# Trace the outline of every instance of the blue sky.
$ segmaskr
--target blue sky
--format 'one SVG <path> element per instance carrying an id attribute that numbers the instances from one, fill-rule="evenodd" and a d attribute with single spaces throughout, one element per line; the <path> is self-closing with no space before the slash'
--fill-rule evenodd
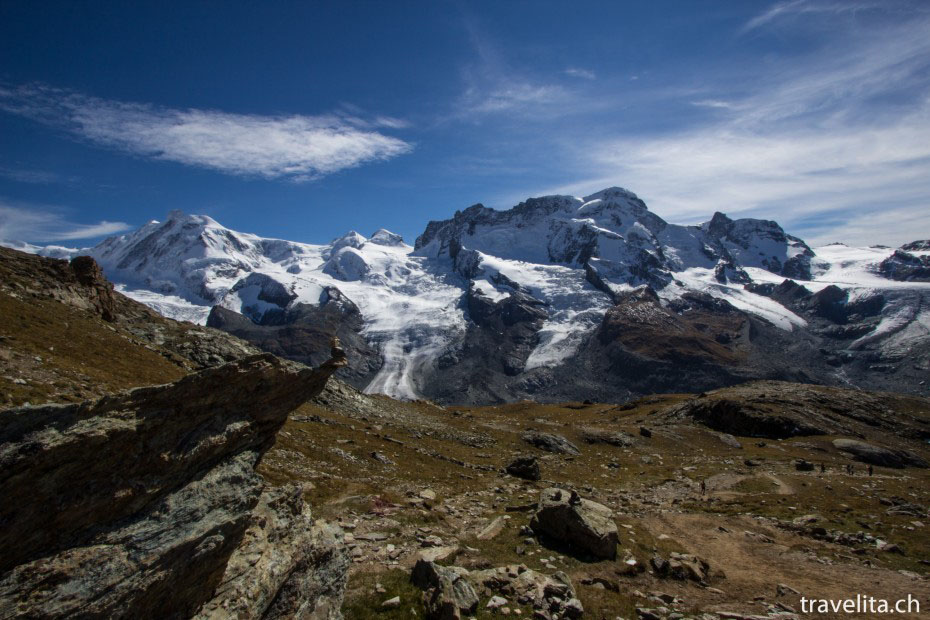
<path id="1" fill-rule="evenodd" d="M 79 246 L 165 216 L 171 208 L 210 215 L 235 230 L 314 243 L 326 242 L 352 228 L 366 235 L 383 226 L 412 241 L 430 219 L 443 219 L 476 202 L 505 209 L 528 197 L 556 193 L 583 195 L 615 184 L 634 190 L 660 216 L 674 223 L 700 223 L 718 210 L 733 216 L 770 218 L 813 243 L 898 244 L 930 235 L 930 5 L 925 2 L 798 0 L 778 2 L 376 2 L 44 2 L 4 0 L 0 13 L 0 238 Z"/>

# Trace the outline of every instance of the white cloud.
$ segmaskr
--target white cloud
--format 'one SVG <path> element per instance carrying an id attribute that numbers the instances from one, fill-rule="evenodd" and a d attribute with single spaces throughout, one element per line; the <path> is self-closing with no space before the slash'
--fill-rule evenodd
<path id="1" fill-rule="evenodd" d="M 112 222 L 104 220 L 94 224 L 79 224 L 72 222 L 63 215 L 47 207 L 18 205 L 0 203 L 0 239 L 8 240 L 38 242 L 69 241 L 97 238 L 120 233 L 130 229 L 130 225 L 123 222 Z"/>
<path id="2" fill-rule="evenodd" d="M 136 103 L 111 101 L 41 85 L 30 85 L 14 88 L 0 88 L 0 109 L 65 129 L 94 143 L 142 156 L 216 170 L 224 173 L 269 178 L 313 179 L 372 161 L 386 160 L 408 152 L 413 148 L 408 142 L 374 131 L 371 126 L 400 128 L 404 121 L 383 116 L 370 123 L 338 115 L 311 116 L 301 115 L 262 116 L 193 109 L 181 110 Z"/>
<path id="3" fill-rule="evenodd" d="M 596 80 L 596 75 L 593 71 L 581 68 L 573 67 L 564 70 L 565 74 L 570 76 L 584 79 L 589 80 Z"/>
<path id="4" fill-rule="evenodd" d="M 729 102 L 721 100 L 711 99 L 692 101 L 692 105 L 699 107 L 716 108 L 729 109 L 733 109 L 737 106 Z"/>

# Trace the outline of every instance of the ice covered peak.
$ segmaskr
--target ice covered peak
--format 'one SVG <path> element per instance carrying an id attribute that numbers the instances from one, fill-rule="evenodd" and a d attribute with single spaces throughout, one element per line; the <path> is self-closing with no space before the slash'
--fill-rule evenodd
<path id="1" fill-rule="evenodd" d="M 361 248 L 368 240 L 362 235 L 355 231 L 350 231 L 331 242 L 331 248 L 333 253 L 344 247 L 351 247 L 357 249 Z"/>
<path id="2" fill-rule="evenodd" d="M 382 228 L 373 233 L 369 240 L 372 243 L 379 245 L 396 247 L 404 245 L 404 241 L 402 236 L 394 233 L 383 228 Z"/>
<path id="3" fill-rule="evenodd" d="M 613 186 L 613 187 L 606 188 L 583 198 L 583 202 L 587 202 L 599 199 L 607 201 L 625 200 L 640 201 L 640 200 L 636 194 L 622 187 Z"/>
<path id="4" fill-rule="evenodd" d="M 206 215 L 186 214 L 183 210 L 176 209 L 169 212 L 165 224 L 174 223 L 179 223 L 187 227 L 200 227 L 223 228 L 221 224 L 212 218 Z M 158 223 L 154 219 L 151 223 Z"/>

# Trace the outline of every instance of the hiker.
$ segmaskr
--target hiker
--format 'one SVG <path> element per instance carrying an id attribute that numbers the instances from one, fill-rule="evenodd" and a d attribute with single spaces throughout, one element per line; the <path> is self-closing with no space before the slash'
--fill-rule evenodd
<path id="1" fill-rule="evenodd" d="M 820 471 L 821 473 L 825 473 L 826 471 L 825 463 L 821 462 L 820 467 Z"/>
<path id="2" fill-rule="evenodd" d="M 701 495 L 704 496 L 706 493 L 706 484 L 705 480 L 702 480 L 700 484 L 701 491 Z"/>
<path id="3" fill-rule="evenodd" d="M 868 473 L 869 477 L 872 477 L 873 475 L 874 470 L 872 465 L 870 464 L 868 467 Z"/>

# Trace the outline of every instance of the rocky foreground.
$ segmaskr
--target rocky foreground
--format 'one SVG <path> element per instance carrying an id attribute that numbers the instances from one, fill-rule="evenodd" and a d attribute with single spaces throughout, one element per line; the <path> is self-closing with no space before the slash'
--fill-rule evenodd
<path id="1" fill-rule="evenodd" d="M 254 470 L 290 411 L 322 390 L 328 377 L 345 362 L 340 353 L 319 369 L 299 369 L 265 353 L 185 377 L 172 385 L 143 388 L 81 404 L 26 407 L 4 411 L 0 421 L 0 513 L 0 548 L 0 617 L 224 617 L 228 614 L 269 618 L 294 616 L 337 617 L 346 560 L 333 532 L 307 515 L 299 488 L 265 489 L 264 481 Z"/>

